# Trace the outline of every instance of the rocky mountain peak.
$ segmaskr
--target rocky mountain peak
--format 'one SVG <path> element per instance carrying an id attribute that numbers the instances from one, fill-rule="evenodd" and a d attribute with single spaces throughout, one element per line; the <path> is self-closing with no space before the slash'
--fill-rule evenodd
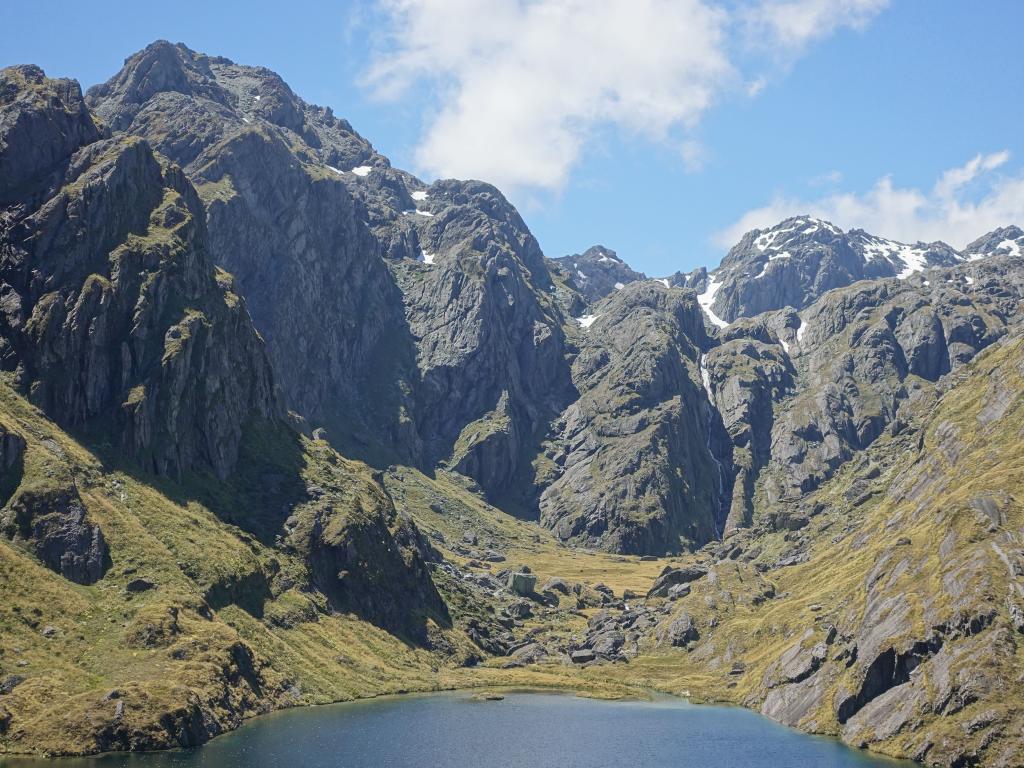
<path id="1" fill-rule="evenodd" d="M 612 250 L 602 245 L 593 245 L 581 254 L 569 255 L 551 260 L 563 275 L 565 280 L 583 296 L 587 303 L 592 303 L 633 282 L 647 279 L 645 274 L 634 270 Z"/>
<path id="2" fill-rule="evenodd" d="M 157 94 L 171 92 L 192 96 L 202 95 L 220 103 L 227 102 L 223 90 L 215 86 L 207 57 L 197 54 L 182 44 L 173 44 L 165 40 L 159 40 L 125 59 L 123 68 L 107 82 L 92 87 L 87 94 L 93 109 L 115 130 L 122 130 L 128 126 L 140 107 Z M 104 108 L 103 102 L 116 94 L 116 101 L 105 101 L 107 107 L 117 105 L 119 109 Z"/>

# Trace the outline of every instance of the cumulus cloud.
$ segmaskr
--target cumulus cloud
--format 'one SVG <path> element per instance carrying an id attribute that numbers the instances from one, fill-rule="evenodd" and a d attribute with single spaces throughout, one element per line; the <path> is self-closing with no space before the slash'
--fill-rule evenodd
<path id="1" fill-rule="evenodd" d="M 748 231 L 769 227 L 790 216 L 806 214 L 831 221 L 844 229 L 861 228 L 878 235 L 905 242 L 942 240 L 959 249 L 979 236 L 1001 226 L 1024 223 L 1024 169 L 1010 174 L 999 172 L 1011 158 L 1008 151 L 989 154 L 979 154 L 961 166 L 943 172 L 930 190 L 897 186 L 891 177 L 880 178 L 866 193 L 835 193 L 811 200 L 777 195 L 768 205 L 746 212 L 735 223 L 715 235 L 715 242 L 722 247 L 731 247 Z"/>
<path id="2" fill-rule="evenodd" d="M 371 89 L 382 98 L 397 98 L 413 89 L 429 88 L 437 97 L 436 111 L 416 149 L 416 162 L 427 174 L 482 178 L 509 188 L 561 188 L 595 134 L 609 128 L 679 147 L 681 160 L 690 168 L 699 166 L 697 146 L 688 134 L 717 99 L 732 91 L 754 95 L 765 85 L 763 78 L 747 78 L 737 63 L 748 29 L 760 28 L 759 41 L 795 51 L 843 26 L 862 25 L 885 4 L 882 0 L 744 0 L 727 8 L 706 0 L 378 0 L 386 35 L 366 78 Z"/>

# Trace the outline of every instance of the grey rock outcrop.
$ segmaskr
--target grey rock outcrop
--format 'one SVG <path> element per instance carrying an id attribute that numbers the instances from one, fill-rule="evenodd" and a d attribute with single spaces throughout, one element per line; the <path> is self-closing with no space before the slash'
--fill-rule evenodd
<path id="1" fill-rule="evenodd" d="M 70 581 L 85 585 L 93 584 L 102 578 L 111 565 L 109 549 L 102 530 L 90 517 L 76 489 L 72 486 L 46 490 L 25 490 L 17 495 L 6 510 L 0 513 L 0 530 L 8 539 L 24 545 L 46 566 Z"/>

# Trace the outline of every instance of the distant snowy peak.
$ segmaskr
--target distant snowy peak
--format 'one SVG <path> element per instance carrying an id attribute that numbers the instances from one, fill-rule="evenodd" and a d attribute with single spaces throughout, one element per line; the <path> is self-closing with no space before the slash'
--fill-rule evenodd
<path id="1" fill-rule="evenodd" d="M 744 237 L 744 242 L 753 237 L 753 246 L 758 252 L 768 254 L 784 250 L 789 243 L 796 241 L 803 241 L 815 235 L 815 240 L 830 239 L 834 237 L 843 235 L 842 230 L 829 222 L 804 215 L 787 219 L 771 228 L 763 230 L 755 230 Z"/>
<path id="2" fill-rule="evenodd" d="M 966 260 L 972 261 L 992 256 L 1002 256 L 1021 257 L 1024 253 L 1024 230 L 1017 226 L 1007 226 L 992 231 L 974 241 L 965 247 L 963 254 Z"/>
<path id="3" fill-rule="evenodd" d="M 904 279 L 933 267 L 949 267 L 962 263 L 965 257 L 943 242 L 906 244 L 857 229 L 846 232 L 831 222 L 805 215 L 788 218 L 774 226 L 750 231 L 729 252 L 710 276 L 710 282 L 690 279 L 691 287 L 698 288 L 705 312 L 724 323 L 789 306 L 799 310 L 807 306 L 827 291 L 867 279 L 893 278 Z"/>

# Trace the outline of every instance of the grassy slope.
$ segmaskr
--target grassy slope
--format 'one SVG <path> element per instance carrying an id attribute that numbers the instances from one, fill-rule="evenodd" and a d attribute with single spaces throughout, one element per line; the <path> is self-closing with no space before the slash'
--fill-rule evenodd
<path id="1" fill-rule="evenodd" d="M 0 423 L 27 438 L 23 487 L 75 482 L 92 519 L 104 529 L 114 563 L 103 579 L 91 586 L 75 585 L 45 567 L 20 546 L 0 536 L 0 679 L 14 674 L 26 678 L 10 695 L 0 696 L 0 706 L 14 716 L 7 734 L 0 736 L 0 751 L 88 752 L 96 749 L 91 735 L 96 725 L 115 722 L 116 701 L 106 698 L 111 689 L 121 691 L 126 725 L 148 728 L 163 714 L 177 711 L 195 696 L 213 704 L 222 727 L 234 727 L 240 719 L 273 708 L 300 703 L 320 703 L 406 691 L 489 685 L 569 685 L 560 671 L 468 670 L 457 665 L 469 641 L 460 633 L 448 633 L 458 652 L 451 657 L 414 647 L 353 616 L 327 614 L 318 594 L 285 588 L 281 578 L 272 579 L 270 595 L 245 609 L 231 602 L 209 613 L 205 599 L 215 584 L 243 583 L 255 574 L 288 575 L 305 567 L 222 518 L 245 514 L 246 492 L 197 477 L 177 485 L 103 465 L 101 459 L 54 425 L 7 386 L 0 383 Z M 351 471 L 369 474 L 367 470 L 338 458 L 326 445 L 305 441 L 301 460 L 307 477 L 320 482 L 338 461 Z M 259 680 L 258 691 L 240 681 L 233 650 L 241 640 L 251 650 Z M 139 576 L 158 584 L 158 588 L 131 596 L 124 587 Z M 272 452 L 281 446 L 261 444 L 242 449 Z M 611 695 L 613 686 L 594 684 L 594 693 Z M 51 638 L 42 633 L 50 626 L 57 631 Z M 519 524 L 506 520 L 509 531 Z"/>

